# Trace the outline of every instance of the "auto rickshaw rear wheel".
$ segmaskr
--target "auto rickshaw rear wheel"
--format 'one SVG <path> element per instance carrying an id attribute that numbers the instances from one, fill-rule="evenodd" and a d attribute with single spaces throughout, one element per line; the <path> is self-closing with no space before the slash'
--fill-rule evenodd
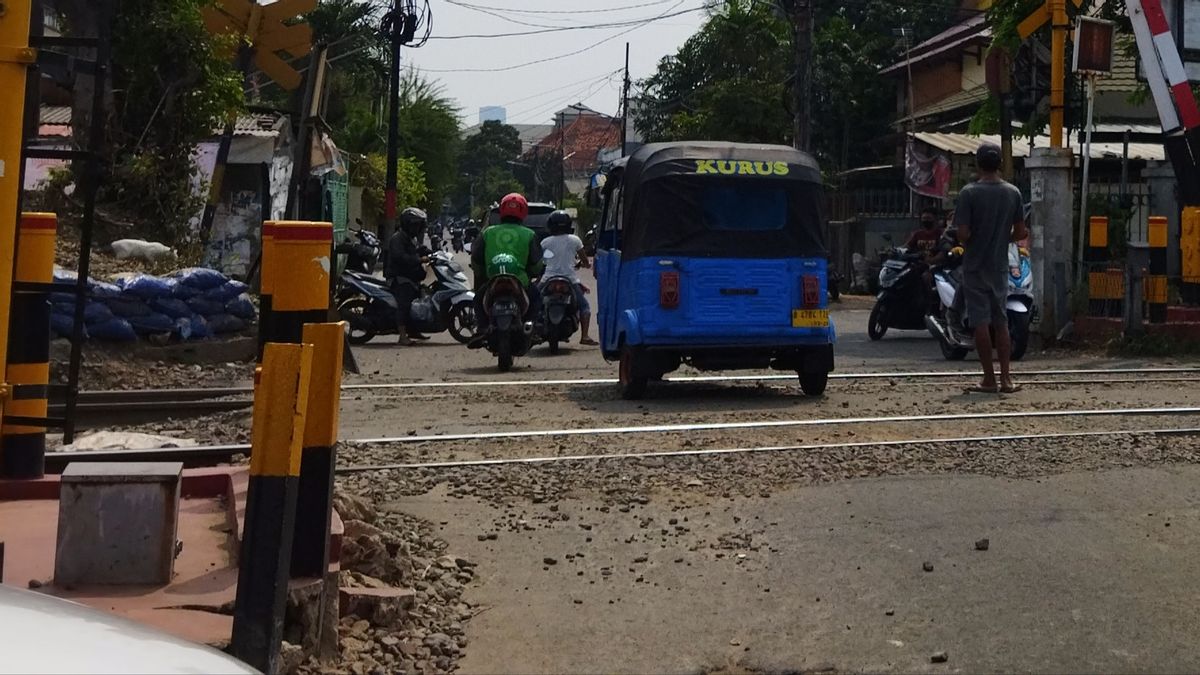
<path id="1" fill-rule="evenodd" d="M 799 372 L 800 387 L 806 395 L 815 397 L 823 395 L 827 385 L 828 379 L 828 372 L 812 373 Z"/>
<path id="2" fill-rule="evenodd" d="M 619 370 L 619 384 L 622 398 L 626 400 L 637 400 L 642 398 L 646 390 L 649 378 L 643 375 L 634 375 L 634 368 L 635 353 L 630 346 L 623 346 L 620 353 Z"/>

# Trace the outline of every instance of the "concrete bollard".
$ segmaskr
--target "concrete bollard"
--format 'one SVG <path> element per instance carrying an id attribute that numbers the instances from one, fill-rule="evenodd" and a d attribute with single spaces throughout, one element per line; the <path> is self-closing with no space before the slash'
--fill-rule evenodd
<path id="1" fill-rule="evenodd" d="M 284 625 L 284 616 L 296 511 L 296 502 L 313 359 L 313 346 L 269 343 L 265 346 L 261 370 L 254 398 L 250 477 L 246 499 L 245 528 L 239 560 L 239 570 L 230 653 L 265 673 L 277 673 Z"/>
<path id="2" fill-rule="evenodd" d="M 12 389 L 11 399 L 4 408 L 4 418 L 0 438 L 0 477 L 26 479 L 41 478 L 44 474 L 46 442 L 46 427 L 35 423 L 48 415 L 47 387 L 49 379 L 50 307 L 48 289 L 36 286 L 52 283 L 57 222 L 55 213 L 23 213 L 20 221 L 8 339 L 8 360 L 5 379 Z"/>
<path id="3" fill-rule="evenodd" d="M 328 556 L 340 398 L 345 322 L 304 325 L 303 342 L 313 347 L 313 365 L 300 471 L 295 529 L 290 570 L 292 577 L 324 578 L 329 563 Z"/>
<path id="4" fill-rule="evenodd" d="M 1151 323 L 1165 323 L 1167 316 L 1168 288 L 1167 281 L 1167 233 L 1168 223 L 1167 218 L 1153 215 L 1149 218 L 1148 229 L 1149 259 L 1148 274 L 1145 281 L 1146 300 L 1149 305 L 1149 319 Z"/>
<path id="5" fill-rule="evenodd" d="M 319 323 L 327 321 L 329 304 L 329 284 L 331 269 L 332 224 L 327 222 L 289 221 L 274 221 L 273 241 L 264 258 L 264 271 L 272 277 L 272 319 L 268 341 L 283 343 L 300 343 L 305 323 Z"/>

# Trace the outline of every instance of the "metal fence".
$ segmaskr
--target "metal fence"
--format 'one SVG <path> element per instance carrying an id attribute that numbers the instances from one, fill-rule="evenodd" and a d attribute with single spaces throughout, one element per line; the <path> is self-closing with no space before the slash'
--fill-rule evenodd
<path id="1" fill-rule="evenodd" d="M 1149 186 L 1143 183 L 1108 183 L 1090 183 L 1088 189 L 1090 215 L 1107 215 L 1111 218 L 1118 213 L 1128 213 L 1125 224 L 1126 241 L 1146 241 L 1148 234 L 1148 220 L 1151 215 L 1151 202 Z M 1097 202 L 1102 200 L 1106 205 L 1107 209 L 1101 209 Z M 1108 211 L 1104 213 L 1096 212 L 1102 210 Z"/>

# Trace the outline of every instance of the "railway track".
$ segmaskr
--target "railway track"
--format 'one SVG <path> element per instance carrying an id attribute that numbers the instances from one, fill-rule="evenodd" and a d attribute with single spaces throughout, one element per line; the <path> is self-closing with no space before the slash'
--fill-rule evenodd
<path id="1" fill-rule="evenodd" d="M 550 438 L 628 434 L 646 435 L 725 430 L 832 427 L 850 425 L 918 423 L 948 425 L 970 421 L 1074 417 L 1088 417 L 1191 416 L 1200 415 L 1200 407 L 1173 407 L 1169 408 L 1135 408 L 1017 411 L 898 416 L 842 417 L 817 419 L 765 420 L 760 421 L 529 430 L 514 431 L 348 439 L 342 442 L 366 445 L 437 443 L 509 439 Z M 232 444 L 173 448 L 95 451 L 47 454 L 47 463 L 51 470 L 59 470 L 70 461 L 182 461 L 191 465 L 208 465 L 227 461 L 235 455 L 249 453 L 249 444 Z M 1049 438 L 1083 434 L 1112 435 L 1131 432 L 1127 430 L 1075 432 L 1008 437 L 1004 436 L 958 437 L 954 439 L 907 439 L 894 442 L 916 444 L 924 442 L 975 442 L 1011 438 Z M 866 445 L 893 442 L 889 441 L 869 441 Z M 1155 433 L 1165 433 L 1170 430 L 1157 429 Z M 818 447 L 838 447 L 826 444 Z M 802 447 L 798 446 L 769 446 L 774 447 Z"/>
<path id="2" fill-rule="evenodd" d="M 218 409 L 237 409 L 253 402 L 247 395 L 254 391 L 249 385 L 213 388 L 122 390 L 97 390 L 80 392 L 78 405 L 83 409 L 99 412 L 120 412 L 124 409 L 135 409 L 139 406 L 186 410 L 194 403 L 197 409 L 203 407 L 201 402 L 216 399 L 227 399 L 210 405 Z M 1062 384 L 1066 385 L 1120 383 L 1200 381 L 1200 367 L 1175 367 L 1171 368 L 1056 369 L 1022 371 L 1013 373 L 1025 384 L 1038 385 Z M 342 392 L 479 388 L 483 389 L 526 386 L 590 386 L 614 384 L 618 381 L 609 377 L 548 380 L 473 380 L 450 382 L 417 382 L 344 384 Z M 922 380 L 973 379 L 979 374 L 974 370 L 938 370 L 892 373 L 882 372 L 832 373 L 829 378 L 840 381 L 877 381 L 882 380 L 909 383 Z M 684 383 L 756 382 L 793 381 L 795 375 L 735 375 L 685 376 L 666 378 L 665 382 Z"/>

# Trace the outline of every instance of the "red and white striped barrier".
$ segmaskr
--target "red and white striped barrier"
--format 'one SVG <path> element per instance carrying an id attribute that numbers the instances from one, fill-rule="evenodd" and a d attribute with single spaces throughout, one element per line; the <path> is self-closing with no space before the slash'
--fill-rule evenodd
<path id="1" fill-rule="evenodd" d="M 1192 94 L 1189 81 L 1160 0 L 1141 0 L 1146 22 L 1152 37 L 1152 42 L 1162 68 L 1162 73 L 1169 85 L 1181 122 L 1185 129 L 1200 128 L 1200 110 Z"/>

